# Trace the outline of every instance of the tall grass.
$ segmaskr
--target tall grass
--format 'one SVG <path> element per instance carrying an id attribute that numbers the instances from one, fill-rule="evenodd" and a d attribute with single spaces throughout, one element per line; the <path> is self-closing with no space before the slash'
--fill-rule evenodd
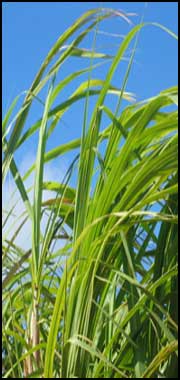
<path id="1" fill-rule="evenodd" d="M 19 98 L 16 98 L 4 118 L 2 139 L 3 153 L 3 182 L 10 172 L 24 208 L 21 215 L 16 216 L 11 227 L 7 228 L 14 215 L 16 204 L 8 210 L 3 210 L 3 238 L 2 243 L 3 265 L 3 378 L 136 378 L 177 377 L 177 171 L 177 87 L 165 89 L 155 96 L 142 102 L 132 102 L 133 96 L 125 90 L 133 61 L 139 33 L 145 27 L 160 27 L 176 39 L 175 34 L 160 25 L 142 23 L 133 27 L 123 40 L 114 57 L 96 52 L 95 47 L 97 30 L 102 20 L 116 16 L 130 22 L 129 15 L 109 9 L 93 9 L 84 14 L 68 29 L 59 38 L 46 57 L 13 121 L 11 116 Z M 65 113 L 83 97 L 85 101 L 85 110 L 81 137 L 47 151 L 47 141 Z M 76 149 L 73 161 L 62 182 L 44 182 L 44 172 L 46 163 Z M 32 163 L 23 177 L 19 171 L 15 156 L 31 138 L 34 133 L 39 133 L 36 161 Z M 56 76 L 61 68 L 74 55 L 83 60 L 84 56 L 91 58 L 89 67 L 72 73 L 57 83 Z M 42 117 L 26 129 L 26 121 L 34 101 L 38 101 L 40 91 L 49 83 L 47 96 L 43 104 Z M 133 40 L 134 46 L 121 89 L 112 86 L 114 74 Z M 88 77 L 66 101 L 54 106 L 59 95 L 72 81 L 87 72 Z M 15 240 L 28 220 L 32 227 L 31 245 L 26 252 Z M 103 58 L 111 60 L 105 81 L 93 77 L 94 61 Z M 95 36 L 92 51 L 83 49 L 78 46 L 90 31 L 95 28 Z M 108 93 L 119 97 L 115 113 L 104 103 Z M 34 172 L 33 200 L 24 181 Z M 92 96 L 96 96 L 96 102 L 89 122 L 88 107 Z M 71 176 L 77 165 L 77 183 L 75 189 L 70 184 Z M 45 190 L 53 191 L 51 199 L 43 200 L 43 194 Z M 109 118 L 109 126 L 104 128 L 102 115 Z M 122 99 L 126 99 L 129 103 L 124 109 L 120 108 Z M 76 31 L 76 37 L 68 46 L 67 41 Z M 101 145 L 106 140 L 106 146 L 102 154 Z M 57 242 L 64 242 L 63 248 L 57 247 Z M 168 112 L 167 106 L 173 106 Z"/>

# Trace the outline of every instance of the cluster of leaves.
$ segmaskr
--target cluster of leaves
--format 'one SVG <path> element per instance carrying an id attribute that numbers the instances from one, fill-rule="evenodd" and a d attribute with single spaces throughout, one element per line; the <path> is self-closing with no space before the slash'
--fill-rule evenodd
<path id="1" fill-rule="evenodd" d="M 18 226 L 9 239 L 7 232 L 3 234 L 3 378 L 37 377 L 55 378 L 126 378 L 177 377 L 177 161 L 177 87 L 170 88 L 143 102 L 130 104 L 117 116 L 122 99 L 132 100 L 132 94 L 125 91 L 127 81 L 134 55 L 134 47 L 121 90 L 112 86 L 113 76 L 133 38 L 136 48 L 138 32 L 147 25 L 143 23 L 134 26 L 122 42 L 114 57 L 82 49 L 78 47 L 88 33 L 104 19 L 115 16 L 122 17 L 129 21 L 128 15 L 109 9 L 92 9 L 82 16 L 61 35 L 45 59 L 14 120 L 9 121 L 18 98 L 13 103 L 4 118 L 2 139 L 3 151 L 3 182 L 11 172 L 24 207 L 23 214 L 17 218 Z M 46 143 L 66 111 L 81 98 L 85 99 L 84 123 L 81 137 L 47 151 Z M 73 150 L 78 151 L 62 183 L 44 182 L 43 175 L 45 163 Z M 39 136 L 36 161 L 22 178 L 13 156 L 38 130 Z M 32 104 L 48 81 L 50 84 L 42 118 L 22 133 Z M 64 62 L 73 56 L 90 57 L 91 63 L 87 69 L 75 71 L 55 85 L 55 77 Z M 57 106 L 52 107 L 59 94 L 73 80 L 87 72 L 89 76 L 68 99 Z M 16 244 L 16 238 L 28 219 L 32 224 L 32 243 L 27 252 Z M 111 63 L 105 80 L 92 79 L 94 65 L 92 59 L 109 58 Z M 31 203 L 25 184 L 25 179 L 34 172 L 34 197 Z M 117 112 L 113 112 L 104 102 L 108 93 L 118 96 Z M 89 99 L 96 94 L 97 99 L 88 127 L 86 122 Z M 76 162 L 78 165 L 77 188 L 70 187 L 69 181 Z M 14 208 L 3 211 L 3 227 L 5 230 Z M 46 189 L 57 195 L 43 202 L 43 194 Z M 66 41 L 83 26 L 84 28 L 69 45 L 65 45 Z M 102 122 L 103 113 L 109 118 L 109 126 L 103 129 Z M 43 234 L 42 230 L 42 219 L 45 212 L 49 215 Z M 65 242 L 63 248 L 55 249 L 58 238 Z M 98 176 L 94 181 L 94 173 L 96 162 L 98 163 Z M 106 148 L 102 155 L 100 146 L 106 140 Z M 45 75 L 46 70 L 57 55 L 59 56 Z M 173 106 L 171 111 L 167 111 L 167 106 Z M 171 31 L 165 30 L 174 37 Z"/>

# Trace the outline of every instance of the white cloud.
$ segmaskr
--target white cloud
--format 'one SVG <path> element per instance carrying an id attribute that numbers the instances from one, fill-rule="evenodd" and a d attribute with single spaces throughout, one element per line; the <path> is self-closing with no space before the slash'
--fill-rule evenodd
<path id="1" fill-rule="evenodd" d="M 3 231 L 3 236 L 5 236 L 10 240 L 19 226 L 23 220 L 22 214 L 25 209 L 23 202 L 17 189 L 14 180 L 9 173 L 5 182 L 2 189 L 2 198 L 3 210 L 10 211 L 14 204 L 13 214 L 8 218 L 8 220 Z M 50 181 L 61 182 L 67 170 L 67 162 L 63 159 L 57 159 L 56 162 L 50 162 L 45 165 L 44 170 L 44 181 Z M 14 242 L 19 246 L 25 250 L 27 250 L 31 247 L 32 231 L 31 221 L 28 219 L 19 233 Z M 18 168 L 22 177 L 37 158 L 29 151 L 23 159 L 20 164 Z M 34 182 L 34 172 L 26 179 L 25 184 L 26 190 L 33 186 Z M 43 201 L 53 197 L 54 193 L 47 190 L 43 192 Z M 32 205 L 33 199 L 33 189 L 28 194 L 31 203 Z M 45 229 L 45 218 L 43 218 L 42 223 L 42 233 Z M 3 212 L 3 220 L 5 220 L 5 215 L 8 215 Z"/>

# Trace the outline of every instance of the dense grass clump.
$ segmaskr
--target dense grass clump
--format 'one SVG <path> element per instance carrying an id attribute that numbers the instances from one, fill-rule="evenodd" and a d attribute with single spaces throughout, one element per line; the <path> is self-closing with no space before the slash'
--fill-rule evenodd
<path id="1" fill-rule="evenodd" d="M 3 210 L 3 238 L 2 242 L 3 272 L 3 377 L 10 378 L 140 378 L 177 377 L 177 199 L 177 87 L 164 89 L 153 98 L 137 103 L 132 94 L 126 91 L 126 85 L 133 61 L 139 33 L 145 27 L 156 27 L 164 29 L 173 38 L 177 37 L 161 25 L 141 23 L 133 27 L 120 44 L 114 56 L 98 53 L 95 49 L 96 36 L 99 24 L 108 17 L 117 16 L 130 22 L 129 15 L 109 9 L 93 9 L 83 15 L 61 35 L 46 57 L 13 120 L 11 118 L 19 98 L 15 99 L 4 118 L 2 139 L 3 153 L 3 180 L 5 184 L 9 173 L 14 181 L 19 200 L 22 205 L 22 214 L 16 214 L 17 198 L 12 194 L 11 208 Z M 85 103 L 82 133 L 78 139 L 47 149 L 47 144 L 55 128 L 59 128 L 65 112 L 71 112 L 72 105 L 78 107 L 78 101 L 84 98 Z M 44 171 L 47 163 L 69 152 L 74 152 L 73 160 L 62 182 L 44 181 Z M 34 163 L 30 163 L 28 171 L 22 177 L 16 162 L 16 152 L 27 147 L 35 133 L 38 139 L 37 155 Z M 64 63 L 73 57 L 79 59 L 90 58 L 89 66 L 58 80 L 58 73 Z M 133 40 L 134 44 L 121 89 L 113 86 L 113 76 Z M 48 84 L 47 98 L 43 101 L 42 116 L 32 125 L 26 124 L 33 102 L 40 102 L 41 90 Z M 58 104 L 58 96 L 71 82 L 87 72 L 88 80 L 82 82 L 68 99 Z M 17 239 L 28 222 L 32 231 L 31 243 L 27 251 L 17 244 Z M 93 73 L 98 64 L 93 60 L 108 60 L 109 64 L 105 80 L 94 78 Z M 95 29 L 93 51 L 79 47 L 88 33 Z M 105 102 L 107 94 L 118 97 L 115 113 Z M 88 107 L 92 98 L 96 101 L 89 121 L 88 117 Z M 27 187 L 26 180 L 33 174 L 33 191 Z M 43 195 L 48 190 L 53 195 L 44 200 Z M 105 114 L 110 124 L 105 127 L 103 120 Z M 76 172 L 76 185 L 71 179 Z M 127 106 L 120 107 L 125 99 Z M 68 38 L 74 39 L 67 45 Z"/>

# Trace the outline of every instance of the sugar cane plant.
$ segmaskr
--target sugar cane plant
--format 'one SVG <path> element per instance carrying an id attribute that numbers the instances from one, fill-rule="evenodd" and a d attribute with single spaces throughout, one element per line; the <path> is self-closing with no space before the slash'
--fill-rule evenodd
<path id="1" fill-rule="evenodd" d="M 165 89 L 152 98 L 139 102 L 132 101 L 134 96 L 125 90 L 132 65 L 140 31 L 146 28 L 164 29 L 164 38 L 178 38 L 163 26 L 143 22 L 131 28 L 118 47 L 115 57 L 95 51 L 96 36 L 100 22 L 110 17 L 119 17 L 130 23 L 130 15 L 110 9 L 92 9 L 83 15 L 59 37 L 42 64 L 16 115 L 11 117 L 18 98 L 12 103 L 3 120 L 2 139 L 3 156 L 2 175 L 4 184 L 10 172 L 14 181 L 18 195 L 25 207 L 11 228 L 7 229 L 15 208 L 3 209 L 2 257 L 3 263 L 3 283 L 2 378 L 140 378 L 177 377 L 177 160 L 177 86 Z M 78 108 L 79 99 L 84 99 L 84 119 L 81 136 L 77 139 L 47 150 L 47 143 L 55 128 L 61 128 L 60 122 L 73 104 Z M 70 151 L 74 153 L 74 158 L 62 182 L 46 182 L 43 175 L 46 164 Z M 19 171 L 15 156 L 36 132 L 39 139 L 36 160 L 23 177 Z M 81 60 L 89 56 L 90 66 L 70 73 L 58 82 L 57 75 L 64 64 L 74 56 Z M 27 128 L 26 122 L 33 103 L 41 99 L 41 89 L 49 85 L 41 118 Z M 113 86 L 113 76 L 133 40 L 134 44 L 121 88 Z M 32 227 L 31 245 L 27 251 L 16 243 L 16 238 L 28 220 Z M 70 97 L 57 105 L 59 94 L 77 78 L 81 78 L 86 72 L 89 78 L 80 84 Z M 103 59 L 108 59 L 109 65 L 104 81 L 93 77 L 93 70 Z M 95 31 L 92 51 L 79 46 L 91 31 Z M 117 98 L 117 107 L 115 113 L 104 102 L 108 94 Z M 34 176 L 32 201 L 25 181 L 32 172 Z M 96 101 L 89 121 L 87 115 L 92 96 Z M 77 182 L 74 187 L 70 185 L 71 175 L 77 170 Z M 52 191 L 52 197 L 43 201 L 44 190 Z M 108 117 L 109 125 L 103 126 L 103 114 Z M 55 243 L 59 240 L 65 242 L 63 246 L 57 249 Z M 122 100 L 126 100 L 126 107 L 121 108 Z M 46 222 L 43 218 L 45 212 L 47 216 Z M 100 148 L 105 141 L 105 148 Z"/>

